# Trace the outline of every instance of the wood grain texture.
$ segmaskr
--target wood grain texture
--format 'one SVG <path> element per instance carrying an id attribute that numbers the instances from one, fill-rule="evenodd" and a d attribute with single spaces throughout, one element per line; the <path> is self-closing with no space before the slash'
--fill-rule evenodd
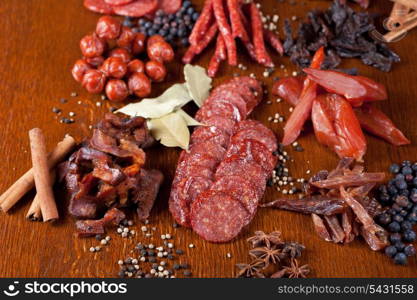
<path id="1" fill-rule="evenodd" d="M 49 150 L 68 132 L 79 141 L 90 134 L 89 126 L 99 120 L 109 108 L 109 103 L 101 101 L 99 96 L 89 95 L 71 78 L 70 69 L 75 60 L 81 56 L 78 45 L 82 36 L 94 30 L 98 15 L 84 9 L 81 0 L 26 0 L 22 1 L 0 0 L 0 43 L 2 50 L 0 57 L 0 152 L 1 158 L 0 191 L 3 191 L 31 166 L 27 131 L 34 127 L 40 127 L 46 135 Z M 324 242 L 314 232 L 310 217 L 288 212 L 266 209 L 261 209 L 247 230 L 231 243 L 219 245 L 206 243 L 190 230 L 182 228 L 172 229 L 173 220 L 168 211 L 167 206 L 170 185 L 179 151 L 158 146 L 148 151 L 148 165 L 161 170 L 167 177 L 149 221 L 156 229 L 154 236 L 169 232 L 175 236 L 175 244 L 186 251 L 181 261 L 190 263 L 195 277 L 232 277 L 235 273 L 234 263 L 249 261 L 246 239 L 256 230 L 272 231 L 281 230 L 285 239 L 303 242 L 307 248 L 303 262 L 311 264 L 313 277 L 411 277 L 417 275 L 417 265 L 415 257 L 407 267 L 396 266 L 381 253 L 372 252 L 361 239 L 349 245 L 342 246 Z M 112 241 L 103 251 L 93 254 L 88 252 L 89 247 L 98 243 L 93 239 L 79 239 L 74 236 L 74 221 L 66 212 L 66 205 L 63 195 L 58 191 L 57 198 L 61 219 L 55 224 L 30 223 L 24 218 L 33 196 L 33 192 L 28 195 L 7 215 L 0 215 L 0 252 L 3 259 L 0 264 L 0 277 L 24 276 L 31 277 L 113 277 L 118 272 L 117 260 L 128 256 L 135 242 L 152 240 L 139 236 L 132 240 L 122 239 L 111 231 Z M 384 73 L 351 61 L 344 62 L 342 67 L 358 66 L 362 74 L 386 84 L 390 95 L 389 100 L 379 105 L 398 125 L 413 142 L 411 146 L 396 148 L 372 137 L 368 137 L 369 147 L 365 158 L 367 169 L 371 171 L 386 170 L 390 163 L 404 159 L 417 160 L 417 132 L 415 119 L 417 112 L 416 55 L 417 31 L 408 34 L 406 38 L 391 46 L 402 56 L 402 62 L 395 65 L 391 73 Z M 295 161 L 290 165 L 294 176 L 304 176 L 308 169 L 314 172 L 324 168 L 332 168 L 337 162 L 337 156 L 318 144 L 308 128 L 299 141 L 307 151 L 300 153 L 292 153 Z M 249 62 L 246 54 L 239 54 L 239 60 L 249 67 L 247 71 L 222 66 L 215 85 L 231 77 L 234 72 L 245 74 L 254 73 L 265 82 L 270 91 L 273 76 L 284 76 L 297 69 L 286 58 L 272 57 L 277 65 L 284 64 L 286 69 L 278 68 L 271 77 L 266 79 L 261 76 L 264 69 Z M 263 11 L 280 15 L 280 27 L 285 18 L 293 16 L 303 17 L 308 9 L 328 7 L 329 1 L 296 1 L 297 5 L 264 0 Z M 277 112 L 289 117 L 289 105 L 282 103 L 265 104 L 266 100 L 251 116 L 267 124 L 267 118 Z M 158 95 L 171 84 L 183 81 L 182 67 L 174 63 L 169 66 L 170 74 L 167 82 L 153 86 L 153 94 Z M 60 108 L 66 117 L 70 111 L 75 112 L 77 123 L 70 125 L 61 125 L 51 110 L 53 106 Z M 374 0 L 370 10 L 388 16 L 392 3 L 386 0 Z M 195 62 L 206 67 L 212 50 L 212 46 Z M 278 136 L 282 136 L 282 124 L 269 124 Z M 265 201 L 273 200 L 277 194 L 270 188 L 265 195 Z M 201 10 L 203 0 L 194 0 L 195 5 Z M 69 103 L 61 104 L 59 98 L 67 98 Z M 69 97 L 72 91 L 78 92 L 78 97 Z M 193 250 L 186 247 L 190 243 L 197 245 Z M 225 258 L 230 251 L 232 258 Z M 95 102 L 103 103 L 99 108 Z"/>

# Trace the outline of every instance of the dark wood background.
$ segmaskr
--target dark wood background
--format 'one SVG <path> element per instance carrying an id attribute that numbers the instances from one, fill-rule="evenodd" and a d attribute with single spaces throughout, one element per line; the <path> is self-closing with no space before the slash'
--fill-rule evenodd
<path id="1" fill-rule="evenodd" d="M 0 5 L 0 43 L 2 50 L 0 57 L 0 157 L 0 191 L 3 191 L 31 166 L 27 131 L 35 126 L 45 130 L 49 150 L 68 133 L 81 140 L 90 134 L 88 126 L 99 120 L 110 107 L 108 102 L 101 101 L 100 96 L 87 94 L 71 76 L 70 69 L 77 58 L 81 56 L 78 44 L 84 35 L 94 30 L 98 15 L 88 11 L 82 6 L 82 0 L 61 1 L 57 0 L 1 0 Z M 250 227 L 231 243 L 219 245 L 206 243 L 190 230 L 182 228 L 172 229 L 173 220 L 167 209 L 169 189 L 179 151 L 158 146 L 150 151 L 148 164 L 163 171 L 167 177 L 150 220 L 156 228 L 155 236 L 168 232 L 174 235 L 177 247 L 187 250 L 181 261 L 191 263 L 194 277 L 230 277 L 235 275 L 235 263 L 248 261 L 247 252 L 249 248 L 246 239 L 256 230 L 272 231 L 281 230 L 285 239 L 299 241 L 307 246 L 303 261 L 312 267 L 312 277 L 409 277 L 417 275 L 417 264 L 414 257 L 408 266 L 395 266 L 384 254 L 371 251 L 361 239 L 344 246 L 325 242 L 319 239 L 313 229 L 310 217 L 283 211 L 260 209 Z M 131 240 L 119 238 L 111 229 L 112 243 L 96 254 L 88 252 L 89 247 L 99 243 L 93 239 L 80 239 L 74 236 L 74 221 L 66 212 L 66 204 L 61 195 L 57 197 L 61 214 L 61 220 L 56 225 L 28 222 L 24 216 L 33 197 L 31 192 L 8 215 L 0 214 L 0 277 L 26 276 L 31 277 L 113 277 L 118 271 L 117 260 L 128 256 L 135 242 L 153 240 L 144 238 L 141 234 Z M 416 127 L 417 103 L 416 66 L 417 32 L 411 32 L 407 37 L 391 46 L 402 56 L 402 62 L 395 65 L 391 73 L 384 73 L 356 62 L 344 62 L 343 67 L 358 66 L 362 74 L 386 84 L 390 98 L 379 105 L 392 118 L 413 142 L 411 146 L 396 148 L 372 137 L 368 137 L 369 145 L 365 159 L 367 169 L 371 171 L 386 170 L 390 163 L 406 159 L 417 161 L 417 132 Z M 305 176 L 306 170 L 317 171 L 324 168 L 332 168 L 337 162 L 337 156 L 318 144 L 309 130 L 298 140 L 307 151 L 301 153 L 289 151 L 295 159 L 290 168 L 295 176 Z M 284 18 L 295 16 L 303 17 L 309 8 L 326 8 L 330 1 L 307 1 L 295 0 L 297 5 L 264 0 L 263 11 L 280 16 L 280 27 Z M 263 69 L 249 62 L 244 53 L 239 58 L 249 69 L 244 71 L 223 66 L 215 84 L 219 84 L 236 72 L 243 74 L 256 73 L 271 89 L 273 76 L 283 76 L 296 70 L 287 58 L 273 57 L 277 65 L 284 64 L 285 70 L 278 68 L 269 79 L 262 78 Z M 267 123 L 267 118 L 277 112 L 289 116 L 289 106 L 284 103 L 273 103 L 272 105 L 262 104 L 257 108 L 252 117 Z M 181 68 L 175 63 L 170 66 L 169 80 L 165 84 L 154 85 L 154 95 L 158 95 L 171 84 L 183 81 Z M 66 117 L 71 110 L 76 113 L 76 124 L 62 125 L 52 112 L 52 107 L 59 107 Z M 370 10 L 386 17 L 391 7 L 391 2 L 387 0 L 374 0 Z M 213 50 L 211 47 L 195 62 L 205 67 Z M 282 136 L 282 123 L 270 125 L 278 136 Z M 272 200 L 278 195 L 270 188 L 265 195 L 265 201 Z M 193 0 L 196 7 L 201 8 L 202 0 Z M 59 98 L 67 98 L 69 103 L 61 104 Z M 186 246 L 192 242 L 196 247 L 192 250 Z M 70 97 L 71 92 L 77 92 L 79 97 Z M 226 258 L 226 253 L 231 253 L 233 258 Z M 180 50 L 177 54 L 178 62 L 180 57 Z M 140 230 L 140 224 L 135 229 Z"/>

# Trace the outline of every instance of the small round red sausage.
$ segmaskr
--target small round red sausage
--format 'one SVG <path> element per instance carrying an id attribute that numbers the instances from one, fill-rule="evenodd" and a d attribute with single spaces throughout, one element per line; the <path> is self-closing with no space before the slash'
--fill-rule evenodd
<path id="1" fill-rule="evenodd" d="M 129 93 L 126 83 L 122 80 L 118 79 L 112 79 L 107 82 L 105 90 L 108 99 L 114 102 L 120 102 L 124 100 L 128 97 Z"/>
<path id="2" fill-rule="evenodd" d="M 118 57 L 122 58 L 123 62 L 126 64 L 132 59 L 132 55 L 131 54 L 127 49 L 123 48 L 115 48 L 109 53 L 109 57 Z"/>
<path id="3" fill-rule="evenodd" d="M 85 60 L 81 59 L 80 59 L 76 61 L 72 69 L 72 75 L 75 80 L 79 82 L 82 82 L 84 76 L 87 71 L 91 69 L 91 67 Z"/>
<path id="4" fill-rule="evenodd" d="M 123 58 L 117 57 L 108 57 L 104 62 L 100 69 L 107 77 L 111 77 L 119 79 L 124 77 L 127 71 L 127 66 L 122 59 Z"/>
<path id="5" fill-rule="evenodd" d="M 146 73 L 149 77 L 152 80 L 156 82 L 162 82 L 165 78 L 167 74 L 167 71 L 164 65 L 160 62 L 151 60 L 146 63 L 145 68 Z"/>
<path id="6" fill-rule="evenodd" d="M 80 48 L 83 55 L 84 56 L 90 58 L 100 56 L 102 55 L 104 51 L 106 46 L 104 41 L 103 41 L 95 34 L 90 34 L 92 35 L 87 35 L 82 38 L 80 42 Z"/>
<path id="7" fill-rule="evenodd" d="M 144 97 L 148 96 L 151 92 L 151 82 L 147 76 L 143 73 L 141 73 L 137 72 L 130 76 L 128 81 L 128 85 L 130 93 L 134 94 L 139 97 Z"/>
<path id="8" fill-rule="evenodd" d="M 118 38 L 120 34 L 121 30 L 121 25 L 120 21 L 110 16 L 103 16 L 99 18 L 99 19 L 96 26 L 96 34 L 101 38 L 106 39 L 104 40 L 114 39 Z"/>
<path id="9" fill-rule="evenodd" d="M 148 57 L 152 60 L 158 61 L 161 62 L 169 62 L 173 60 L 174 58 L 174 53 L 173 49 L 169 43 L 165 42 L 157 41 L 148 45 L 147 50 Z"/>
<path id="10" fill-rule="evenodd" d="M 139 59 L 135 59 L 131 61 L 130 61 L 127 66 L 127 74 L 128 76 L 132 74 L 137 72 L 141 72 L 143 73 L 145 69 L 144 63 L 140 60 Z"/>
<path id="11" fill-rule="evenodd" d="M 103 91 L 106 80 L 106 76 L 101 72 L 97 70 L 93 69 L 86 71 L 82 81 L 82 86 L 90 93 L 97 94 L 102 92 Z"/>

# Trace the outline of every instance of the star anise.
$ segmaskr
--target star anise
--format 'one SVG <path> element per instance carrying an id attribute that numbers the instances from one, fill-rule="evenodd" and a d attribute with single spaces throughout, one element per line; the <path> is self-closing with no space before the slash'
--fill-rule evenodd
<path id="1" fill-rule="evenodd" d="M 298 260 L 293 258 L 292 258 L 290 262 L 290 266 L 284 266 L 283 269 L 282 269 L 289 278 L 306 278 L 310 271 L 310 267 L 307 265 L 305 265 L 299 266 Z"/>
<path id="2" fill-rule="evenodd" d="M 255 231 L 255 235 L 247 239 L 248 242 L 252 244 L 252 247 L 256 247 L 266 245 L 264 246 L 271 247 L 271 245 L 279 245 L 283 244 L 283 242 L 281 236 L 281 232 L 277 231 L 272 232 L 269 234 L 264 233 L 266 232 L 260 231 Z"/>
<path id="3" fill-rule="evenodd" d="M 282 253 L 282 250 L 273 246 L 274 247 L 258 247 L 253 249 L 249 251 L 249 255 L 257 259 L 261 259 L 266 263 L 264 264 L 269 265 L 270 263 L 275 264 L 279 263 L 283 257 L 286 255 Z"/>
<path id="4" fill-rule="evenodd" d="M 258 272 L 265 267 L 265 262 L 261 260 L 255 260 L 248 264 L 240 263 L 241 264 L 236 264 L 236 266 L 239 270 L 237 274 L 237 277 L 243 277 L 250 278 L 256 276 L 261 273 Z"/>
<path id="5" fill-rule="evenodd" d="M 305 246 L 301 244 L 294 242 L 288 242 L 290 243 L 285 243 L 282 249 L 283 254 L 284 254 L 290 257 L 291 258 L 296 258 L 300 257 L 302 252 L 305 248 Z"/>

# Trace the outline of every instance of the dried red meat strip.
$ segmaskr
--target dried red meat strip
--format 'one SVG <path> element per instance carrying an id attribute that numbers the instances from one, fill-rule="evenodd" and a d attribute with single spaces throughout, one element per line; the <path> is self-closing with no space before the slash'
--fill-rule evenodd
<path id="1" fill-rule="evenodd" d="M 213 18 L 212 5 L 212 0 L 207 0 L 204 2 L 204 6 L 198 19 L 197 20 L 189 37 L 189 41 L 191 45 L 197 45 L 201 38 L 206 33 Z"/>
<path id="2" fill-rule="evenodd" d="M 349 206 L 351 207 L 354 213 L 359 221 L 363 226 L 361 233 L 364 237 L 371 249 L 375 251 L 381 250 L 383 246 L 388 244 L 387 237 L 387 232 L 381 227 L 375 223 L 373 219 L 362 205 L 349 193 L 341 186 L 340 191 L 341 195 Z"/>
<path id="3" fill-rule="evenodd" d="M 231 25 L 232 27 L 232 34 L 234 38 L 239 38 L 244 42 L 250 42 L 249 37 L 246 31 L 241 18 L 240 13 L 240 0 L 227 0 L 227 5 L 229 13 Z"/>
<path id="4" fill-rule="evenodd" d="M 348 243 L 352 242 L 355 238 L 355 234 L 353 233 L 353 229 L 354 217 L 351 209 L 347 209 L 341 216 L 341 221 L 342 227 L 344 231 L 345 235 L 344 243 Z"/>
<path id="5" fill-rule="evenodd" d="M 282 56 L 284 53 L 284 49 L 282 44 L 279 38 L 276 34 L 271 31 L 267 29 L 264 29 L 264 37 L 266 41 L 266 42 Z"/>
<path id="6" fill-rule="evenodd" d="M 338 189 L 336 188 L 351 186 L 349 187 L 361 186 L 370 183 L 375 183 L 382 182 L 385 177 L 385 173 L 363 173 L 361 174 L 349 174 L 337 176 L 330 178 L 321 181 L 311 182 L 312 185 L 319 188 L 334 189 Z"/>
<path id="7" fill-rule="evenodd" d="M 147 170 L 141 169 L 140 181 L 138 189 L 140 192 L 136 194 L 133 200 L 134 203 L 137 204 L 137 213 L 140 221 L 144 221 L 147 220 L 153 207 L 159 191 L 161 185 L 164 177 L 162 173 L 158 170 Z"/>
<path id="8" fill-rule="evenodd" d="M 330 171 L 327 177 L 328 178 L 332 178 L 338 176 L 343 175 L 345 171 L 349 169 L 349 168 L 355 161 L 355 159 L 351 157 L 347 157 L 340 159 L 340 160 L 337 166 L 334 170 Z"/>
<path id="9" fill-rule="evenodd" d="M 260 13 L 255 3 L 252 1 L 249 5 L 250 9 L 251 22 L 252 32 L 252 40 L 255 48 L 256 58 L 257 56 L 257 61 L 267 67 L 274 67 L 274 64 L 265 47 L 264 37 L 263 30 L 263 25 Z"/>
<path id="10" fill-rule="evenodd" d="M 77 233 L 79 237 L 87 237 L 105 233 L 105 227 L 112 225 L 117 226 L 120 222 L 126 218 L 125 214 L 121 211 L 116 208 L 113 208 L 106 212 L 106 213 L 102 219 L 96 220 L 80 220 L 76 222 L 76 227 Z"/>
<path id="11" fill-rule="evenodd" d="M 216 49 L 209 63 L 208 70 L 208 75 L 211 77 L 215 77 L 219 69 L 221 61 L 222 61 L 226 59 L 226 50 L 224 41 L 222 35 L 217 35 Z"/>
<path id="12" fill-rule="evenodd" d="M 217 23 L 213 23 L 207 32 L 198 43 L 198 44 L 190 46 L 184 55 L 182 59 L 183 63 L 186 64 L 191 63 L 191 62 L 195 56 L 201 53 L 210 43 L 215 37 L 217 33 L 218 29 Z"/>
<path id="13" fill-rule="evenodd" d="M 230 26 L 226 17 L 224 5 L 222 0 L 213 0 L 213 9 L 216 20 L 220 31 L 224 39 L 226 46 L 228 57 L 228 61 L 229 65 L 236 66 L 237 64 L 237 53 L 235 40 L 234 40 Z"/>
<path id="14" fill-rule="evenodd" d="M 287 210 L 301 213 L 305 214 L 328 215 L 332 215 L 339 214 L 345 212 L 347 207 L 342 198 L 331 197 L 324 195 L 318 195 L 314 196 L 305 197 L 301 199 L 297 199 L 281 198 L 275 200 L 261 205 L 263 207 L 269 207 Z"/>
<path id="15" fill-rule="evenodd" d="M 335 243 L 341 243 L 343 242 L 345 238 L 345 234 L 341 226 L 340 225 L 338 218 L 336 215 L 331 215 L 333 216 L 324 216 L 324 218 L 327 223 L 328 227 L 330 230 L 332 238 L 332 241 Z"/>
<path id="16" fill-rule="evenodd" d="M 320 238 L 324 239 L 324 240 L 329 242 L 332 241 L 332 238 L 322 218 L 319 216 L 313 213 L 311 216 L 312 216 L 312 219 L 316 233 L 318 234 Z"/>

